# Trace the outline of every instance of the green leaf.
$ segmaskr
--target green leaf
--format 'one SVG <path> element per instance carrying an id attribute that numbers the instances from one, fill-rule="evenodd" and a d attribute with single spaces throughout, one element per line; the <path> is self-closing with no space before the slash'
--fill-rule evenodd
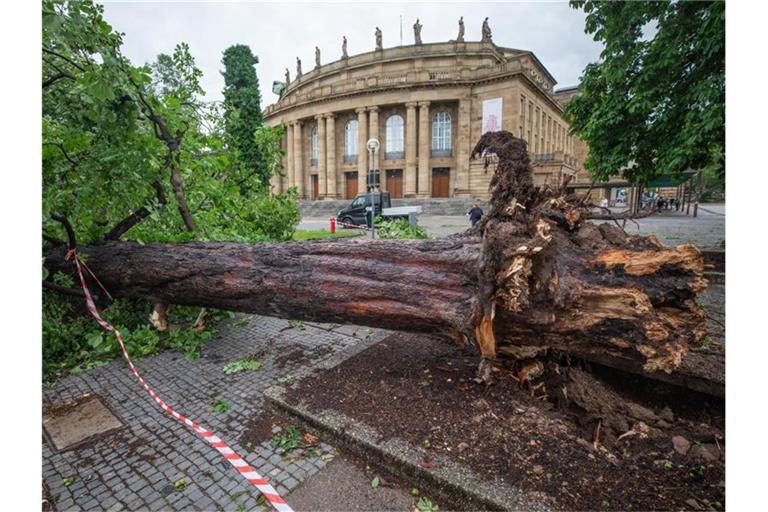
<path id="1" fill-rule="evenodd" d="M 438 512 L 438 506 L 425 497 L 420 497 L 416 505 L 419 512 Z"/>
<path id="2" fill-rule="evenodd" d="M 223 400 L 218 400 L 214 403 L 213 408 L 213 413 L 217 415 L 222 414 L 228 411 L 231 407 L 229 403 Z"/>
<path id="3" fill-rule="evenodd" d="M 374 477 L 371 482 L 371 487 L 375 489 L 379 487 L 380 483 L 380 479 L 378 475 Z"/>
<path id="4" fill-rule="evenodd" d="M 102 332 L 94 332 L 87 337 L 87 344 L 93 348 L 98 348 L 104 341 Z"/>

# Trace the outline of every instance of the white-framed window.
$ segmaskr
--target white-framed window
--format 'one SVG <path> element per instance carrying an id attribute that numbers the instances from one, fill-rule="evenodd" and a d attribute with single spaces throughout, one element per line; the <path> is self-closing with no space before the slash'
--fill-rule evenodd
<path id="1" fill-rule="evenodd" d="M 404 121 L 402 116 L 395 114 L 387 118 L 386 125 L 386 147 L 385 151 L 388 153 L 396 153 L 404 151 Z"/>
<path id="2" fill-rule="evenodd" d="M 358 121 L 354 119 L 347 122 L 345 126 L 345 145 L 344 156 L 358 156 Z"/>
<path id="3" fill-rule="evenodd" d="M 451 151 L 451 116 L 446 112 L 438 112 L 433 116 L 432 129 L 432 151 Z"/>
<path id="4" fill-rule="evenodd" d="M 311 132 L 311 159 L 316 162 L 318 158 L 318 135 L 317 126 L 313 126 Z"/>

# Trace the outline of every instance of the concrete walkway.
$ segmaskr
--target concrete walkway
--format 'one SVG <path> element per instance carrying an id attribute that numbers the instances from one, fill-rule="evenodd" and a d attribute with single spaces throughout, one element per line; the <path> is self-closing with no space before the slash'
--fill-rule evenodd
<path id="1" fill-rule="evenodd" d="M 628 234 L 635 235 L 640 234 L 644 235 L 655 234 L 666 244 L 672 246 L 684 243 L 694 243 L 702 249 L 713 250 L 724 250 L 725 232 L 725 204 L 701 204 L 697 216 L 687 215 L 683 212 L 665 211 L 650 217 L 627 222 L 625 228 Z M 469 220 L 464 216 L 435 216 L 421 215 L 418 222 L 433 237 L 442 237 L 467 230 Z M 329 229 L 329 218 L 310 217 L 302 219 L 298 229 Z"/>

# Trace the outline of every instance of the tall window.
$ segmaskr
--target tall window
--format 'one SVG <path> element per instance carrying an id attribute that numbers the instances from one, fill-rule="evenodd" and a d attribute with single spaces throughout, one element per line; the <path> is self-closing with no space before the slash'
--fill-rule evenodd
<path id="1" fill-rule="evenodd" d="M 318 137 L 317 126 L 313 126 L 311 133 L 311 164 L 316 165 L 318 158 Z"/>
<path id="2" fill-rule="evenodd" d="M 403 158 L 404 146 L 404 121 L 401 115 L 391 115 L 386 122 L 386 138 L 385 159 L 392 159 Z"/>
<path id="3" fill-rule="evenodd" d="M 345 126 L 345 151 L 344 153 L 345 157 L 353 157 L 358 155 L 358 120 L 349 120 Z"/>
<path id="4" fill-rule="evenodd" d="M 450 115 L 446 112 L 438 112 L 433 116 L 432 131 L 432 152 L 433 156 L 450 156 L 451 152 L 451 120 Z"/>

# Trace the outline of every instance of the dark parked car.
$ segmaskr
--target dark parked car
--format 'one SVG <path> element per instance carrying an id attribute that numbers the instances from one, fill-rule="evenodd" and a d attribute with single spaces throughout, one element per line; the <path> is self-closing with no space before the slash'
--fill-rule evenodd
<path id="1" fill-rule="evenodd" d="M 362 225 L 365 224 L 370 226 L 370 216 L 366 209 L 367 207 L 371 206 L 371 202 L 372 194 L 367 193 L 365 194 L 360 194 L 353 199 L 350 205 L 340 211 L 337 216 L 337 222 L 344 224 Z M 390 196 L 388 192 L 375 193 L 375 209 L 377 215 L 382 215 L 382 208 L 391 208 Z"/>

